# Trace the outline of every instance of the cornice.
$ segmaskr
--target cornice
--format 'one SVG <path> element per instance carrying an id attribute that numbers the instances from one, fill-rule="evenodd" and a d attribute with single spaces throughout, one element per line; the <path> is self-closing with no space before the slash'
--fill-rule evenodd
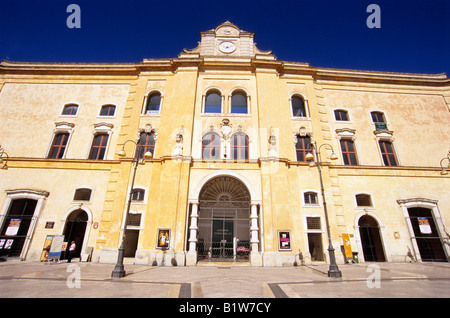
<path id="1" fill-rule="evenodd" d="M 1 61 L 0 66 L 0 75 L 12 74 L 35 75 L 77 75 L 100 76 L 138 76 L 142 73 L 149 72 L 169 72 L 174 73 L 181 68 L 203 70 L 230 70 L 267 71 L 276 72 L 281 76 L 291 76 L 306 75 L 311 77 L 316 82 L 320 84 L 333 83 L 363 83 L 445 87 L 450 86 L 450 80 L 445 73 L 437 74 L 424 74 L 355 70 L 313 67 L 306 63 L 284 61 L 254 57 L 231 57 L 209 56 L 188 55 L 169 59 L 145 59 L 139 63 L 45 63 Z"/>

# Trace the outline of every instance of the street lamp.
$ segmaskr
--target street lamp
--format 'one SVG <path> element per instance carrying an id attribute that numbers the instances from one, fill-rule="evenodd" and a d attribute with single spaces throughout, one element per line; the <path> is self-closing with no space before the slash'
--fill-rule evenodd
<path id="1" fill-rule="evenodd" d="M 0 144 L 0 169 L 7 170 L 8 168 L 7 164 L 9 157 L 8 155 L 2 146 Z"/>
<path id="2" fill-rule="evenodd" d="M 124 149 L 126 142 L 131 142 L 135 144 L 136 148 L 135 154 L 133 160 L 134 170 L 129 197 L 125 218 L 125 222 L 123 230 L 122 240 L 121 244 L 119 248 L 118 259 L 115 267 L 111 275 L 112 278 L 121 278 L 125 276 L 125 271 L 123 262 L 124 258 L 124 247 L 126 236 L 126 230 L 128 221 L 128 217 L 130 209 L 132 198 L 133 192 L 136 173 L 140 160 L 140 153 L 144 150 L 143 146 L 139 147 L 139 146 L 135 141 L 131 140 L 127 140 L 123 145 L 122 149 L 118 154 L 119 157 L 125 157 L 126 154 Z M 152 153 L 148 150 L 144 155 L 142 161 L 146 159 L 152 159 Z"/>
<path id="3" fill-rule="evenodd" d="M 450 166 L 450 150 L 446 157 L 442 158 L 440 162 L 441 169 L 442 169 L 440 173 L 442 175 L 446 175 L 448 174 L 448 170 L 447 170 Z M 446 169 L 445 167 L 444 169 L 443 163 L 444 160 L 447 160 L 449 162 Z"/>
<path id="4" fill-rule="evenodd" d="M 323 146 L 328 146 L 331 148 L 332 152 L 330 159 L 333 160 L 339 159 L 335 153 L 331 145 L 327 144 L 322 144 L 318 149 L 315 140 L 311 145 L 316 155 L 316 159 L 315 159 L 319 173 L 322 197 L 327 230 L 329 244 L 328 251 L 329 251 L 330 263 L 328 274 L 329 277 L 338 278 L 342 277 L 342 274 L 338 267 L 336 263 L 335 254 L 331 239 L 329 222 L 325 197 L 322 177 L 321 168 L 322 163 L 320 153 L 320 148 Z M 305 157 L 306 161 L 310 161 L 310 167 L 314 167 L 314 155 L 310 152 Z"/>

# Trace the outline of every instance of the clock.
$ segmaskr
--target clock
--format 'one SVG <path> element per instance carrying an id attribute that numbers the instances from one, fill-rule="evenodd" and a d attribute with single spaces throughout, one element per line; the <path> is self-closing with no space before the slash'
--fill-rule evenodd
<path id="1" fill-rule="evenodd" d="M 236 47 L 232 42 L 222 42 L 219 46 L 219 50 L 224 53 L 231 53 L 235 51 Z"/>

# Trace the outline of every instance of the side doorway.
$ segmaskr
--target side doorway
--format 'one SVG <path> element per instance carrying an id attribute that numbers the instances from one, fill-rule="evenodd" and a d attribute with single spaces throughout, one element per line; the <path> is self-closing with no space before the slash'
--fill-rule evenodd
<path id="1" fill-rule="evenodd" d="M 429 262 L 448 262 L 443 246 L 443 241 L 440 236 L 431 210 L 423 207 L 415 207 L 413 208 L 408 208 L 409 219 L 411 223 L 414 233 L 414 238 L 416 241 L 422 261 Z"/>
<path id="2" fill-rule="evenodd" d="M 85 237 L 87 224 L 88 220 L 88 216 L 86 212 L 82 209 L 78 209 L 70 213 L 67 217 L 63 233 L 65 242 L 69 242 L 68 243 L 67 249 L 63 255 L 61 255 L 61 259 L 68 259 L 70 243 L 74 241 L 76 245 L 76 249 L 73 257 L 76 258 L 80 257 Z"/>
<path id="3" fill-rule="evenodd" d="M 368 215 L 365 215 L 360 218 L 358 222 L 360 238 L 363 251 L 364 260 L 368 262 L 385 262 L 385 256 L 380 233 L 380 229 L 378 224 L 376 220 L 372 217 Z"/>

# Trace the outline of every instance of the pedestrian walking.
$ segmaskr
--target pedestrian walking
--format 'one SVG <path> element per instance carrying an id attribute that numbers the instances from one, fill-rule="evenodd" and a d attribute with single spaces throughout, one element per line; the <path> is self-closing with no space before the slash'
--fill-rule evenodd
<path id="1" fill-rule="evenodd" d="M 72 241 L 70 246 L 69 249 L 68 263 L 70 263 L 72 258 L 73 258 L 73 256 L 75 252 L 76 246 L 75 241 Z"/>

